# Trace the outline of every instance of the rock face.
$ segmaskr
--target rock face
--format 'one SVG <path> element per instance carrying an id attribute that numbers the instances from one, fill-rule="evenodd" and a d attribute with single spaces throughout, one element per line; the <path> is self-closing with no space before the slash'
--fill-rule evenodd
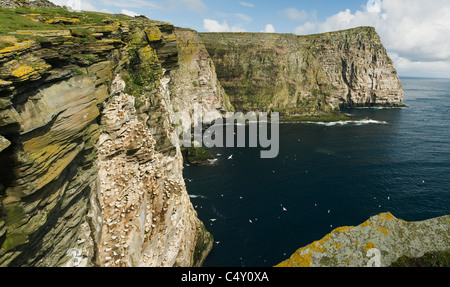
<path id="1" fill-rule="evenodd" d="M 2 10 L 9 18 L 0 37 L 0 199 L 0 266 L 199 266 L 211 248 L 213 240 L 190 203 L 182 175 L 182 157 L 175 128 L 193 124 L 176 120 L 190 118 L 196 106 L 212 120 L 233 109 L 232 103 L 241 109 L 280 109 L 311 113 L 331 111 L 342 105 L 401 105 L 402 97 L 401 87 L 392 64 L 373 29 L 366 28 L 308 37 L 266 34 L 202 34 L 145 18 L 90 12 L 72 13 L 60 8 L 33 10 L 33 6 L 53 8 L 49 1 L 1 0 L 0 7 L 21 7 L 20 11 Z M 311 253 L 312 263 L 319 256 Z"/>
<path id="2" fill-rule="evenodd" d="M 218 112 L 227 110 L 226 95 L 215 77 L 214 66 L 200 42 L 190 41 L 199 38 L 194 31 L 177 30 L 170 24 L 152 21 L 141 17 L 135 18 L 97 13 L 70 13 L 63 9 L 46 10 L 38 15 L 30 8 L 29 15 L 22 6 L 20 17 L 48 28 L 44 30 L 19 30 L 0 38 L 0 161 L 0 266 L 200 266 L 212 245 L 212 238 L 198 218 L 190 202 L 182 176 L 183 160 L 171 119 L 175 108 L 185 112 L 196 103 L 208 110 Z M 181 49 L 186 41 L 191 43 L 189 48 L 198 54 L 186 60 L 187 53 Z M 196 66 L 196 71 L 185 79 L 182 71 Z M 191 91 L 190 97 L 182 92 Z M 197 86 L 194 82 L 204 83 Z"/>
<path id="3" fill-rule="evenodd" d="M 395 218 L 391 213 L 384 213 L 373 217 L 359 226 L 353 227 L 341 227 L 334 230 L 324 238 L 298 250 L 287 260 L 277 265 L 277 267 L 360 267 L 375 266 L 379 261 L 379 267 L 387 267 L 404 255 L 411 258 L 420 257 L 429 252 L 450 250 L 450 215 L 419 222 L 408 222 Z"/>
<path id="4" fill-rule="evenodd" d="M 298 36 L 290 34 L 242 33 L 199 33 L 215 64 L 219 78 L 236 109 L 247 110 L 271 110 L 301 114 L 333 111 L 344 106 L 388 106 L 403 105 L 403 91 L 394 66 L 374 29 L 370 27 L 362 27 L 349 30 L 309 36 Z"/>
<path id="5" fill-rule="evenodd" d="M 211 236 L 196 216 L 196 213 L 190 203 L 182 175 L 182 158 L 180 148 L 176 146 L 176 151 L 171 157 L 155 151 L 155 142 L 149 128 L 137 119 L 134 104 L 134 97 L 123 93 L 126 84 L 118 77 L 113 83 L 113 91 L 103 111 L 103 132 L 100 136 L 99 153 L 100 205 L 105 221 L 102 227 L 99 254 L 99 266 L 146 266 L 150 267 L 171 266 L 195 266 L 201 263 L 203 254 L 212 242 Z M 206 245 L 199 249 L 197 245 Z"/>

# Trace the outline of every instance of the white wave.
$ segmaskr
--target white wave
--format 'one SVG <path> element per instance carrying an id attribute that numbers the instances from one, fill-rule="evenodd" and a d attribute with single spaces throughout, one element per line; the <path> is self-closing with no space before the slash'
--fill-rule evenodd
<path id="1" fill-rule="evenodd" d="M 216 162 L 217 164 L 218 159 L 216 158 L 208 160 L 210 162 L 207 164 L 214 165 Z"/>
<path id="2" fill-rule="evenodd" d="M 374 109 L 378 110 L 389 109 L 402 109 L 406 107 L 398 106 L 400 107 L 355 107 L 352 109 Z"/>
<path id="3" fill-rule="evenodd" d="M 202 198 L 202 199 L 206 198 L 206 196 L 200 195 L 189 195 L 190 198 Z"/>
<path id="4" fill-rule="evenodd" d="M 370 119 L 366 119 L 364 120 L 349 120 L 345 121 L 325 122 L 310 122 L 312 121 L 304 122 L 305 123 L 310 124 L 314 124 L 328 126 L 335 126 L 354 125 L 359 126 L 363 125 L 372 124 L 379 124 L 384 125 L 388 124 L 387 122 L 383 121 L 374 120 Z"/>

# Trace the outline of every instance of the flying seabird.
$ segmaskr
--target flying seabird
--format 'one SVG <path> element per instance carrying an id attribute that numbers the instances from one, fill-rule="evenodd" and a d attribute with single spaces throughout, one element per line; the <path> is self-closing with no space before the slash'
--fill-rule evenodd
<path id="1" fill-rule="evenodd" d="M 229 160 L 231 160 L 233 158 L 233 154 L 229 156 L 228 159 Z"/>

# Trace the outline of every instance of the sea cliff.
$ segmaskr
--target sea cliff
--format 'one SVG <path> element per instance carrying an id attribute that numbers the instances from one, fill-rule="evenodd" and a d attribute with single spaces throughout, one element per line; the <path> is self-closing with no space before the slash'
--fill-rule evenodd
<path id="1" fill-rule="evenodd" d="M 394 65 L 382 44 L 379 36 L 373 27 L 359 27 L 359 28 L 316 35 L 300 36 L 288 34 L 246 33 L 199 33 L 215 64 L 218 77 L 236 109 L 245 110 L 270 110 L 280 112 L 284 115 L 317 115 L 338 112 L 340 107 L 381 106 L 403 106 L 403 90 Z"/>
<path id="2" fill-rule="evenodd" d="M 199 219 L 190 201 L 182 175 L 183 159 L 175 129 L 179 115 L 190 118 L 196 105 L 212 120 L 232 110 L 270 110 L 292 115 L 314 115 L 336 112 L 341 106 L 402 105 L 403 92 L 394 67 L 374 30 L 366 27 L 347 31 L 305 37 L 269 34 L 203 34 L 146 18 L 91 12 L 70 12 L 43 0 L 33 2 L 2 0 L 0 14 L 0 158 L 0 266 L 200 266 L 211 248 L 214 239 Z"/>
<path id="3" fill-rule="evenodd" d="M 172 123 L 172 115 L 178 110 L 189 114 L 195 102 L 218 116 L 230 108 L 227 97 L 215 76 L 214 66 L 195 31 L 179 29 L 170 24 L 150 20 L 144 17 L 131 17 L 90 12 L 72 12 L 59 8 L 31 8 L 24 1 L 15 1 L 21 7 L 1 10 L 2 26 L 0 57 L 0 142 L 1 146 L 0 225 L 0 266 L 200 266 L 212 245 L 212 236 L 197 217 L 188 196 L 182 174 L 183 158 Z"/>

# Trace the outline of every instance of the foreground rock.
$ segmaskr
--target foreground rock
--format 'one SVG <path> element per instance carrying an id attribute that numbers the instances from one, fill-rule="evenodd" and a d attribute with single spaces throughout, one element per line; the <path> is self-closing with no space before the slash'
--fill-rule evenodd
<path id="1" fill-rule="evenodd" d="M 413 258 L 420 257 L 429 252 L 444 251 L 450 250 L 450 216 L 446 216 L 418 222 L 408 222 L 395 218 L 391 213 L 384 213 L 373 217 L 359 226 L 353 227 L 339 227 L 320 240 L 298 250 L 287 260 L 277 265 L 277 267 L 357 267 L 376 266 L 377 256 L 381 267 L 387 267 L 403 256 Z"/>

